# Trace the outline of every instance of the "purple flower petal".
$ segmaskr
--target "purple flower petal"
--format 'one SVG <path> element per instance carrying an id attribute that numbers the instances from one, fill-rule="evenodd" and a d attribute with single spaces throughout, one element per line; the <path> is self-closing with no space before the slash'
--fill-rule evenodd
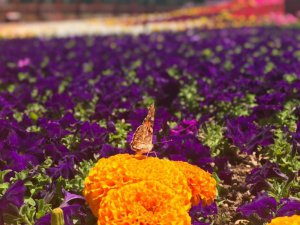
<path id="1" fill-rule="evenodd" d="M 237 211 L 241 212 L 245 217 L 249 217 L 254 214 L 255 214 L 265 221 L 267 222 L 268 221 L 272 219 L 274 214 L 275 214 L 277 205 L 276 200 L 276 199 L 265 194 L 264 195 L 256 197 L 252 202 L 243 205 L 238 208 Z"/>
<path id="2" fill-rule="evenodd" d="M 290 199 L 284 198 L 286 199 L 281 199 L 279 206 L 279 208 L 276 214 L 276 217 L 289 216 L 296 215 L 300 215 L 300 201 L 295 199 Z"/>
<path id="3" fill-rule="evenodd" d="M 23 204 L 24 203 L 25 187 L 23 181 L 19 180 L 13 184 L 11 185 L 0 199 L 0 222 L 3 221 L 4 221 L 4 214 L 18 215 L 18 208 L 20 208 Z"/>
<path id="4" fill-rule="evenodd" d="M 75 194 L 69 192 L 64 189 L 62 191 L 64 195 L 64 199 L 60 206 L 58 207 L 62 208 L 70 205 L 70 202 L 79 201 L 85 201 L 85 198 L 82 196 Z"/>
<path id="5" fill-rule="evenodd" d="M 256 168 L 252 170 L 250 174 L 246 177 L 246 183 L 252 185 L 251 188 L 251 192 L 253 193 L 257 193 L 269 187 L 269 184 L 267 180 L 269 178 L 274 178 L 288 180 L 287 176 L 281 172 L 277 164 L 268 161 L 260 168 Z"/>
<path id="6" fill-rule="evenodd" d="M 253 122 L 253 120 L 249 117 L 238 117 L 238 118 L 227 120 L 227 128 L 226 137 L 230 139 L 233 143 L 235 145 L 242 151 L 243 151 L 249 154 L 253 153 L 257 148 L 259 145 L 262 146 L 267 146 L 273 143 L 273 136 L 271 132 L 270 133 L 271 127 L 258 128 Z"/>

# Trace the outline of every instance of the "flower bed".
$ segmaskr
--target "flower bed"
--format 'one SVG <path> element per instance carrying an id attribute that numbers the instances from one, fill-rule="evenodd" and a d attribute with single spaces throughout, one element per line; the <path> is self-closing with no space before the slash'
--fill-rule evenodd
<path id="1" fill-rule="evenodd" d="M 118 190 L 98 189 L 98 176 L 93 176 L 92 188 L 109 196 L 102 204 L 104 214 L 123 216 L 118 210 L 128 210 L 128 205 L 114 205 L 114 209 L 107 206 L 120 199 L 125 202 L 144 194 L 149 194 L 149 187 L 157 191 L 152 200 L 161 205 L 160 196 L 164 193 L 169 202 L 162 206 L 162 215 L 173 216 L 172 210 L 180 210 L 175 207 L 168 211 L 169 204 L 176 204 L 183 186 L 191 181 L 196 182 L 194 192 L 181 195 L 185 196 L 201 193 L 194 203 L 200 203 L 189 210 L 189 216 L 182 210 L 178 217 L 191 224 L 208 224 L 212 221 L 222 224 L 251 221 L 255 224 L 276 223 L 275 217 L 300 215 L 299 188 L 300 82 L 300 48 L 299 43 L 300 33 L 298 29 L 269 27 L 214 30 L 191 30 L 187 32 L 163 32 L 132 36 L 128 35 L 92 36 L 61 38 L 17 39 L 0 41 L 0 147 L 0 224 L 50 224 L 51 209 L 59 207 L 63 210 L 65 224 L 96 224 L 97 220 L 83 197 L 84 181 L 92 167 L 105 175 L 106 185 L 116 185 L 134 179 L 140 181 L 118 186 Z M 173 164 L 159 164 L 157 159 L 150 157 L 160 169 L 158 175 L 150 165 L 135 163 L 127 166 L 139 167 L 166 181 L 161 183 L 154 179 L 146 180 L 147 174 L 127 172 L 125 178 L 119 176 L 127 164 L 122 160 L 115 164 L 108 160 L 119 154 L 129 157 L 133 153 L 129 147 L 132 133 L 142 122 L 146 114 L 146 109 L 154 100 L 157 108 L 154 127 L 154 149 L 161 160 L 184 161 L 212 174 L 217 181 L 218 194 L 215 202 L 206 206 L 204 196 L 215 191 L 213 186 L 205 191 L 204 178 L 199 184 L 192 174 L 194 169 L 185 171 L 193 178 L 185 183 L 183 176 Z M 104 174 L 106 166 L 99 166 L 104 161 L 117 172 Z M 85 192 L 87 199 L 95 196 Z M 214 199 L 209 194 L 208 204 Z"/>

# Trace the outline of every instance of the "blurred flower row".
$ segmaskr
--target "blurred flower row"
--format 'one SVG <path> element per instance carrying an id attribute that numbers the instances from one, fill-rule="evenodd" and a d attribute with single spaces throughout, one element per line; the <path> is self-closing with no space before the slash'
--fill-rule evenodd
<path id="1" fill-rule="evenodd" d="M 271 25 L 282 26 L 287 26 L 299 24 L 299 17 L 289 14 L 285 14 L 284 9 L 284 0 L 233 0 L 228 2 L 213 5 L 189 7 L 176 10 L 164 13 L 152 13 L 135 15 L 103 17 L 72 21 L 64 21 L 45 23 L 35 23 L 11 24 L 7 25 L 3 24 L 0 27 L 0 38 L 27 37 L 43 37 L 79 35 L 96 34 L 138 34 L 162 31 L 180 31 L 197 28 L 206 29 L 210 29 L 234 27 L 247 27 Z"/>

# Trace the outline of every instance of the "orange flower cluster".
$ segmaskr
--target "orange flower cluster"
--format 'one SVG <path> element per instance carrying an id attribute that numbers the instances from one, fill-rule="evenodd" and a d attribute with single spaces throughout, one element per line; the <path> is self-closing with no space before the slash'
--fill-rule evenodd
<path id="1" fill-rule="evenodd" d="M 300 215 L 294 215 L 290 217 L 287 216 L 274 218 L 268 225 L 299 225 L 300 223 Z"/>
<path id="2" fill-rule="evenodd" d="M 216 194 L 216 181 L 212 178 L 210 174 L 197 167 L 184 162 L 179 162 L 139 155 L 119 154 L 108 158 L 100 159 L 91 171 L 85 181 L 85 187 L 83 193 L 94 215 L 98 217 L 98 225 L 107 224 L 127 224 L 123 222 L 128 220 L 128 224 L 180 224 L 184 225 L 190 223 L 188 212 L 192 204 L 197 205 L 201 200 L 204 205 L 212 203 Z"/>
<path id="3" fill-rule="evenodd" d="M 118 189 L 114 189 L 108 192 L 107 196 L 101 201 L 98 219 L 98 225 L 133 224 L 166 224 L 166 220 L 169 224 L 179 225 L 177 224 L 187 225 L 191 224 L 191 219 L 186 209 L 182 206 L 180 197 L 169 187 L 157 181 L 142 181 L 137 183 L 126 185 Z"/>

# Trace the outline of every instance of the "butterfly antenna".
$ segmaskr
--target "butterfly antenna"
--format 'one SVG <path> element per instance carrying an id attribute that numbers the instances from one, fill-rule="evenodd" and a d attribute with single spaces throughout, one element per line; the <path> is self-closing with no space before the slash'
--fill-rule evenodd
<path id="1" fill-rule="evenodd" d="M 157 142 L 153 143 L 156 144 L 160 143 L 160 144 L 164 143 L 173 142 L 175 140 L 170 139 L 172 140 L 169 140 L 161 142 Z"/>

